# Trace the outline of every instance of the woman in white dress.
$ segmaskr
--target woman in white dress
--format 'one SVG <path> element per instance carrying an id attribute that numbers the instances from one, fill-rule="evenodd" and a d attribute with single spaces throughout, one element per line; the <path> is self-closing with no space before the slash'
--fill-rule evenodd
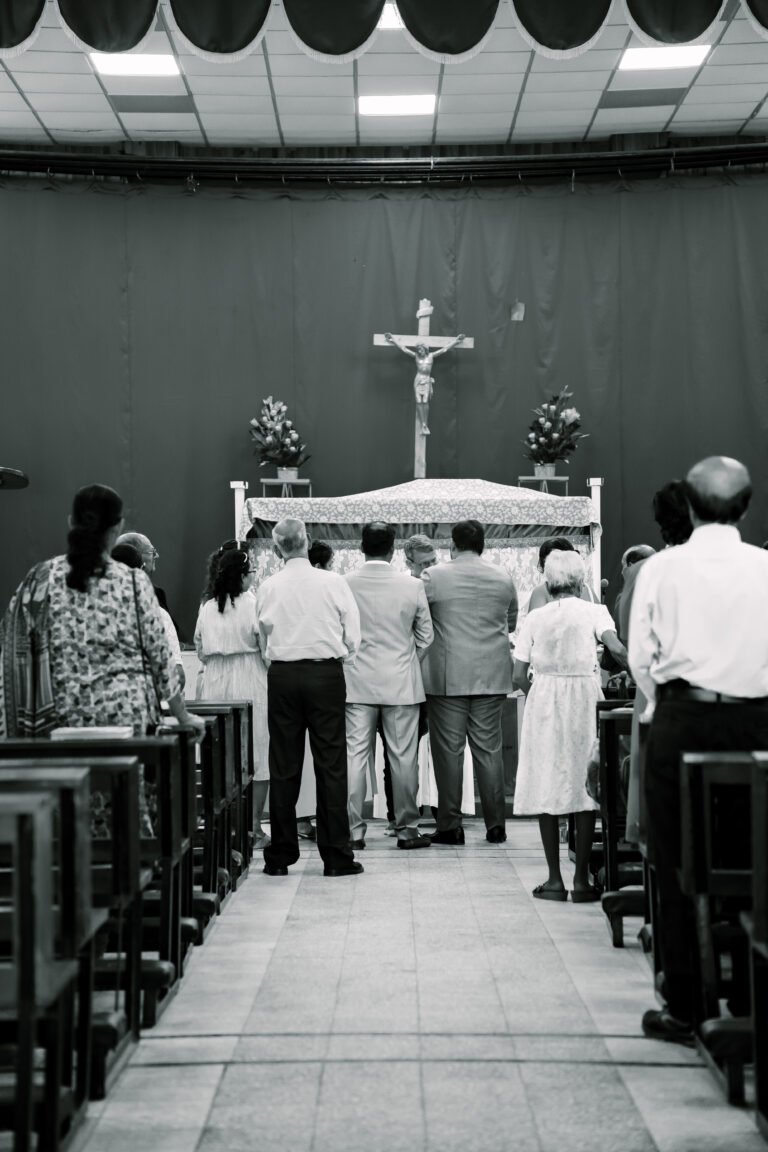
<path id="1" fill-rule="evenodd" d="M 585 567 L 577 552 L 555 550 L 548 555 L 543 573 L 551 601 L 525 617 L 515 645 L 514 684 L 528 694 L 523 721 L 514 803 L 515 815 L 537 815 L 549 874 L 547 880 L 533 890 L 534 897 L 565 902 L 567 894 L 560 869 L 559 816 L 575 813 L 576 857 L 572 898 L 575 903 L 600 899 L 597 889 L 589 884 L 588 865 L 598 807 L 585 789 L 587 765 L 596 732 L 595 705 L 603 697 L 597 667 L 597 644 L 602 642 L 625 668 L 627 651 L 618 639 L 612 618 L 605 606 L 581 600 Z"/>
<path id="2" fill-rule="evenodd" d="M 222 551 L 213 579 L 209 597 L 200 607 L 194 637 L 198 656 L 203 666 L 197 689 L 197 698 L 214 701 L 253 700 L 254 778 L 254 832 L 256 846 L 263 847 L 264 835 L 261 823 L 269 786 L 268 739 L 266 724 L 267 672 L 259 648 L 255 597 L 249 592 L 252 578 L 247 550 L 236 548 Z"/>

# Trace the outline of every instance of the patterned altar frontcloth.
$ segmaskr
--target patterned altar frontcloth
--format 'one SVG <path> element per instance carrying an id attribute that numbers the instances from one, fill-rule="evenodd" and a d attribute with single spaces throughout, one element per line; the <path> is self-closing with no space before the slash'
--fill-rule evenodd
<path id="1" fill-rule="evenodd" d="M 474 479 L 421 479 L 379 490 L 337 497 L 283 499 L 274 497 L 248 499 L 245 503 L 245 516 L 241 533 L 243 538 L 255 519 L 274 523 L 284 517 L 293 517 L 316 524 L 362 524 L 375 519 L 397 524 L 451 524 L 463 519 L 474 518 L 485 524 L 568 526 L 589 529 L 600 528 L 591 497 L 565 497 Z"/>
<path id="2" fill-rule="evenodd" d="M 257 584 L 281 566 L 272 548 L 271 529 L 283 517 L 294 517 L 305 521 L 311 538 L 329 543 L 334 551 L 334 570 L 344 575 L 364 563 L 359 543 L 362 524 L 374 520 L 384 520 L 396 526 L 398 545 L 392 563 L 395 569 L 407 571 L 400 542 L 414 533 L 424 533 L 432 539 L 440 562 L 450 560 L 451 526 L 460 519 L 478 519 L 487 529 L 483 560 L 506 570 L 515 581 L 523 614 L 531 591 L 542 579 L 538 566 L 538 547 L 550 536 L 568 536 L 581 554 L 590 573 L 601 531 L 593 501 L 588 497 L 564 497 L 478 480 L 436 480 L 424 479 L 376 491 L 340 497 L 291 499 L 273 498 L 246 500 L 240 538 L 248 537 Z"/>

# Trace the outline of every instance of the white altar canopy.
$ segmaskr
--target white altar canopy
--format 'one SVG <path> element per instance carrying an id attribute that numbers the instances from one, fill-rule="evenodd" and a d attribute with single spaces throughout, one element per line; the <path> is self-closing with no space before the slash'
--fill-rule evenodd
<path id="1" fill-rule="evenodd" d="M 419 479 L 384 489 L 345 496 L 286 499 L 273 497 L 246 499 L 238 536 L 249 539 L 258 583 L 281 565 L 272 550 L 271 530 L 277 521 L 287 516 L 303 520 L 312 539 L 325 541 L 335 550 L 334 570 L 343 574 L 364 563 L 360 548 L 362 525 L 375 519 L 391 523 L 397 531 L 394 567 L 405 570 L 402 542 L 414 533 L 423 533 L 433 540 L 439 560 L 449 560 L 452 524 L 471 517 L 483 523 L 486 532 L 485 559 L 509 572 L 515 581 L 521 608 L 525 608 L 532 589 L 542 580 L 537 568 L 539 545 L 552 536 L 568 536 L 584 558 L 594 586 L 599 594 L 601 529 L 598 508 L 591 497 L 565 497 L 474 479 Z"/>

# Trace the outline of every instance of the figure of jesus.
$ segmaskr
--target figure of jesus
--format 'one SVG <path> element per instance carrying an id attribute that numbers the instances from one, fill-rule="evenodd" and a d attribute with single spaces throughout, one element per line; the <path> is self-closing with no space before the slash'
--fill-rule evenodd
<path id="1" fill-rule="evenodd" d="M 421 424 L 421 431 L 423 435 L 429 435 L 428 421 L 429 403 L 433 394 L 434 380 L 431 373 L 434 358 L 445 353 L 463 342 L 465 338 L 464 334 L 460 334 L 443 347 L 432 352 L 423 344 L 417 344 L 414 350 L 410 348 L 390 333 L 385 333 L 385 339 L 415 360 L 417 370 L 414 380 L 414 389 L 417 411 Z"/>

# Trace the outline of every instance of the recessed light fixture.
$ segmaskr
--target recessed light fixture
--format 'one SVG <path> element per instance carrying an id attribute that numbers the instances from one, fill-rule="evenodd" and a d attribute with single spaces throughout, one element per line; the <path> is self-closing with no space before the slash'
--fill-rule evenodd
<path id="1" fill-rule="evenodd" d="M 361 116 L 426 116 L 434 114 L 436 102 L 436 95 L 384 95 L 382 96 L 360 96 L 358 100 L 358 111 Z"/>
<path id="2" fill-rule="evenodd" d="M 96 70 L 102 75 L 148 77 L 174 76 L 181 74 L 176 58 L 171 54 L 149 53 L 105 53 L 91 52 L 90 58 Z"/>
<path id="3" fill-rule="evenodd" d="M 619 70 L 658 70 L 697 67 L 704 61 L 711 49 L 709 44 L 694 45 L 628 48 L 624 52 L 619 65 Z"/>
<path id="4" fill-rule="evenodd" d="M 390 30 L 403 28 L 403 23 L 396 4 L 390 0 L 385 3 L 377 28 Z"/>

